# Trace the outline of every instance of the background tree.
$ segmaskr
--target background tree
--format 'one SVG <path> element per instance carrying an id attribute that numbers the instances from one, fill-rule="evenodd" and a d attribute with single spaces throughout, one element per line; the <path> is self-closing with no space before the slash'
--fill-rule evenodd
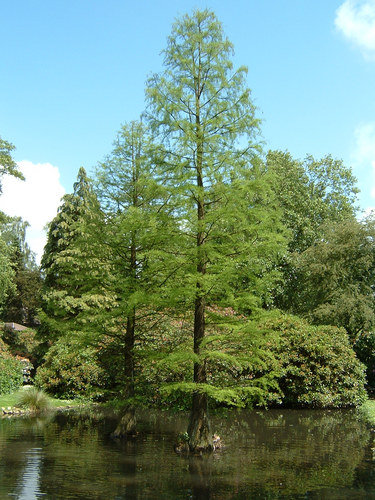
<path id="1" fill-rule="evenodd" d="M 18 217 L 9 217 L 5 216 L 3 220 L 1 237 L 6 243 L 8 250 L 12 267 L 14 271 L 13 283 L 14 285 L 5 302 L 2 317 L 3 321 L 9 321 L 21 323 L 30 326 L 35 325 L 37 312 L 40 302 L 41 276 L 33 253 L 30 249 L 26 241 L 26 231 L 28 224 Z"/>
<path id="2" fill-rule="evenodd" d="M 4 240 L 1 236 L 2 232 L 1 223 L 0 225 L 0 310 L 1 312 L 7 298 L 10 293 L 14 292 L 15 288 L 14 281 L 14 275 L 15 273 L 11 261 L 11 250 Z M 0 217 L 4 214 L 0 214 Z"/>
<path id="3" fill-rule="evenodd" d="M 193 348 L 194 374 L 192 409 L 188 431 L 190 449 L 212 449 L 212 439 L 208 415 L 208 392 L 213 395 L 213 388 L 207 384 L 206 363 L 203 346 L 205 341 L 207 305 L 217 301 L 238 305 L 240 295 L 248 309 L 256 305 L 256 296 L 249 283 L 234 301 L 233 289 L 239 269 L 251 269 L 254 247 L 264 254 L 264 260 L 276 253 L 280 239 L 277 232 L 278 222 L 276 212 L 269 208 L 270 202 L 266 178 L 262 173 L 256 158 L 258 125 L 246 80 L 246 70 L 243 66 L 234 72 L 231 58 L 234 47 L 225 37 L 221 25 L 213 13 L 206 10 L 183 16 L 174 24 L 164 53 L 164 72 L 150 78 L 146 89 L 149 106 L 149 118 L 154 130 L 158 131 L 168 152 L 162 174 L 163 183 L 170 191 L 170 200 L 179 228 L 175 236 L 183 250 L 173 255 L 172 260 L 179 263 L 180 274 L 174 276 L 173 283 L 179 282 L 179 302 L 193 308 L 194 325 L 193 330 L 194 344 Z"/>
<path id="4" fill-rule="evenodd" d="M 8 230 L 7 225 L 10 218 L 0 211 L 0 311 L 5 300 L 10 292 L 15 290 L 15 286 L 13 282 L 14 274 L 14 270 L 11 264 L 11 249 L 9 245 L 7 236 Z M 17 165 L 12 156 L 12 153 L 15 148 L 14 145 L 4 140 L 0 136 L 0 195 L 2 191 L 2 187 L 1 180 L 4 175 L 11 175 L 19 178 L 24 179 L 23 175 L 18 169 Z"/>
<path id="5" fill-rule="evenodd" d="M 105 243 L 105 224 L 104 217 L 85 171 L 82 167 L 79 171 L 77 181 L 74 185 L 74 192 L 63 197 L 58 213 L 49 226 L 47 241 L 41 263 L 44 276 L 44 283 L 42 293 L 42 310 L 40 314 L 42 322 L 40 330 L 42 337 L 50 343 L 64 336 L 78 336 L 84 345 L 91 342 L 97 344 L 98 337 L 103 333 L 101 317 L 102 311 L 116 306 L 116 298 L 113 292 L 113 277 L 111 265 L 110 249 Z"/>
<path id="6" fill-rule="evenodd" d="M 358 189 L 356 185 L 356 180 L 350 168 L 344 166 L 342 161 L 333 159 L 329 154 L 318 161 L 311 156 L 307 156 L 304 161 L 293 159 L 289 152 L 269 151 L 267 157 L 267 170 L 273 176 L 275 193 L 283 212 L 283 222 L 290 232 L 291 236 L 288 247 L 289 252 L 284 258 L 282 267 L 283 275 L 283 281 L 281 287 L 276 292 L 275 302 L 278 307 L 298 314 L 302 289 L 302 278 L 297 269 L 298 256 L 322 237 L 324 223 L 333 223 L 348 220 L 354 220 L 357 210 L 356 206 Z"/>
<path id="7" fill-rule="evenodd" d="M 299 268 L 301 272 L 302 282 L 302 290 L 301 304 L 299 312 L 315 324 L 327 324 L 344 327 L 353 343 L 362 335 L 372 330 L 375 325 L 375 299 L 374 294 L 375 272 L 375 221 L 372 217 L 364 221 L 348 220 L 338 223 L 326 224 L 323 228 L 323 237 L 299 256 Z"/>

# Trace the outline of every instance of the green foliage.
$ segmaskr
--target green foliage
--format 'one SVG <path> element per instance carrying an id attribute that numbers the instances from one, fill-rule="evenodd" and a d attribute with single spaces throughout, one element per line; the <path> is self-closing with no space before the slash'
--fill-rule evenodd
<path id="1" fill-rule="evenodd" d="M 371 330 L 375 324 L 375 300 L 373 290 L 375 278 L 375 222 L 372 218 L 361 222 L 354 219 L 334 224 L 327 224 L 322 228 L 323 237 L 299 256 L 298 267 L 301 272 L 301 284 L 303 290 L 300 295 L 299 313 L 305 315 L 308 319 L 316 324 L 329 324 L 344 327 L 353 342 L 361 335 Z"/>
<path id="2" fill-rule="evenodd" d="M 33 412 L 40 412 L 49 409 L 51 406 L 51 401 L 48 395 L 43 391 L 34 386 L 28 387 L 18 394 L 17 406 L 27 409 Z"/>
<path id="3" fill-rule="evenodd" d="M 163 72 L 148 79 L 146 93 L 148 102 L 147 125 L 135 121 L 121 127 L 111 152 L 97 168 L 95 190 L 82 167 L 72 194 L 66 195 L 55 219 L 50 223 L 42 267 L 44 275 L 40 335 L 50 346 L 43 365 L 38 369 L 37 382 L 48 391 L 63 397 L 98 397 L 109 389 L 123 395 L 125 399 L 184 407 L 198 399 L 203 414 L 208 400 L 217 405 L 248 406 L 278 404 L 324 407 L 351 406 L 363 399 L 364 375 L 344 332 L 332 326 L 315 327 L 297 318 L 277 315 L 254 320 L 261 308 L 279 307 L 302 314 L 314 322 L 344 326 L 353 339 L 375 323 L 373 295 L 373 227 L 355 222 L 357 188 L 351 170 L 329 156 L 316 160 L 310 156 L 303 161 L 295 160 L 287 153 L 269 151 L 265 164 L 260 154 L 259 123 L 246 80 L 247 68 L 233 69 L 233 49 L 214 13 L 207 10 L 180 17 L 173 26 L 165 51 Z M 5 271 L 0 273 L 0 305 L 14 284 L 28 291 L 32 276 L 18 271 L 16 258 L 11 266 L 12 253 L 0 252 Z"/>
<path id="4" fill-rule="evenodd" d="M 165 280 L 165 261 L 159 251 L 168 246 L 171 223 L 172 219 L 168 215 L 165 201 L 165 188 L 157 181 L 155 169 L 160 161 L 161 149 L 154 141 L 149 129 L 140 121 L 134 121 L 123 126 L 117 135 L 112 152 L 97 168 L 97 192 L 106 213 L 106 224 L 107 228 L 106 243 L 111 249 L 111 261 L 116 278 L 112 288 L 116 296 L 116 308 L 103 317 L 103 322 L 106 326 L 122 345 L 122 360 L 123 366 L 118 372 L 123 374 L 122 383 L 129 398 L 134 396 L 135 365 L 134 356 L 135 345 L 139 338 L 139 317 L 138 310 L 144 307 L 155 308 L 162 302 L 162 291 L 159 284 Z"/>
<path id="5" fill-rule="evenodd" d="M 11 175 L 20 179 L 24 180 L 24 176 L 22 174 L 18 169 L 18 167 L 16 163 L 12 157 L 12 153 L 16 147 L 14 145 L 5 140 L 0 137 L 0 180 L 3 175 Z M 2 187 L 0 182 L 0 195 L 2 191 Z"/>
<path id="6" fill-rule="evenodd" d="M 4 214 L 2 218 L 0 218 L 1 230 L 1 235 L 8 246 L 12 247 L 12 252 L 14 263 L 20 264 L 29 270 L 37 270 L 37 266 L 35 260 L 35 256 L 26 242 L 26 231 L 29 225 L 29 223 L 25 221 L 20 217 L 12 217 Z"/>
<path id="7" fill-rule="evenodd" d="M 192 353 L 189 349 L 192 339 L 191 325 L 186 320 L 183 315 L 175 316 L 168 310 L 157 313 L 139 309 L 138 314 L 138 334 L 135 349 L 135 396 L 147 405 L 165 406 L 187 410 L 191 404 L 191 396 L 182 391 L 178 390 L 172 393 L 167 393 L 162 390 L 163 385 L 192 379 L 193 374 Z"/>
<path id="8" fill-rule="evenodd" d="M 289 152 L 269 151 L 267 157 L 267 168 L 270 174 L 274 176 L 274 187 L 279 203 L 283 210 L 283 221 L 293 234 L 289 246 L 291 252 L 301 253 L 318 240 L 321 234 L 321 225 L 326 222 L 336 222 L 354 218 L 357 209 L 355 205 L 359 191 L 356 185 L 357 180 L 353 175 L 351 169 L 343 165 L 342 161 L 333 159 L 329 154 L 318 161 L 311 156 L 307 156 L 304 161 L 293 159 Z"/>
<path id="9" fill-rule="evenodd" d="M 366 366 L 366 370 L 367 388 L 372 394 L 375 389 L 375 331 L 371 331 L 363 334 L 358 338 L 354 345 L 354 349 L 359 360 Z"/>
<path id="10" fill-rule="evenodd" d="M 246 317 L 237 315 L 233 311 L 229 312 L 228 309 L 221 310 L 216 307 L 211 309 L 207 319 L 207 335 L 203 344 L 201 355 L 207 371 L 207 380 L 212 387 L 209 392 L 211 400 L 221 404 L 247 407 L 260 406 L 268 406 L 279 402 L 281 398 L 277 380 L 280 369 L 279 363 L 275 355 L 269 347 L 276 342 L 274 332 L 260 328 L 256 321 L 249 321 Z"/>
<path id="11" fill-rule="evenodd" d="M 375 425 L 375 402 L 373 399 L 369 399 L 364 402 L 364 403 L 359 409 L 359 413 L 374 429 Z"/>
<path id="12" fill-rule="evenodd" d="M 22 365 L 19 361 L 14 358 L 8 357 L 4 357 L 4 355 L 0 353 L 0 394 L 8 394 L 15 391 L 21 387 L 23 382 L 22 369 Z"/>
<path id="13" fill-rule="evenodd" d="M 288 312 L 300 314 L 300 306 L 304 304 L 304 300 L 300 299 L 301 295 L 306 289 L 302 281 L 301 272 L 298 268 L 298 261 L 299 255 L 321 239 L 323 235 L 322 225 L 326 223 L 341 222 L 347 220 L 355 220 L 357 196 L 358 190 L 355 179 L 350 169 L 344 166 L 342 162 L 334 159 L 329 155 L 318 160 L 308 155 L 304 161 L 293 159 L 288 152 L 269 151 L 267 157 L 267 171 L 273 180 L 272 185 L 282 211 L 282 221 L 291 233 L 288 248 L 289 252 L 283 256 L 281 269 L 283 274 L 283 278 L 278 287 L 274 290 L 276 306 Z"/>
<path id="14" fill-rule="evenodd" d="M 33 365 L 37 363 L 39 357 L 40 345 L 40 341 L 35 330 L 31 329 L 27 329 L 18 331 L 11 329 L 5 329 L 2 335 L 2 338 L 5 342 L 10 353 L 14 356 L 18 356 L 24 358 L 29 358 Z"/>
<path id="15" fill-rule="evenodd" d="M 142 122 L 134 121 L 123 126 L 117 135 L 112 152 L 98 166 L 96 173 L 96 191 L 106 216 L 107 233 L 105 242 L 111 249 L 111 260 L 116 278 L 113 286 L 117 294 L 117 309 L 115 314 L 125 317 L 132 316 L 137 308 L 158 301 L 161 291 L 159 287 L 160 283 L 165 277 L 160 250 L 169 244 L 169 240 L 171 220 L 168 216 L 165 203 L 166 190 L 157 180 L 157 167 L 161 160 L 161 147 L 156 144 L 148 128 Z"/>
<path id="16" fill-rule="evenodd" d="M 35 384 L 50 393 L 61 398 L 68 398 L 81 397 L 85 399 L 94 399 L 102 396 L 106 386 L 107 377 L 102 368 L 98 365 L 97 356 L 97 349 L 85 346 L 74 337 L 74 331 L 69 339 L 64 337 L 58 340 L 48 351 L 45 358 L 45 362 L 38 368 L 35 380 Z"/>
<path id="17" fill-rule="evenodd" d="M 12 266 L 11 259 L 10 249 L 6 244 L 0 236 L 0 311 L 1 311 L 8 296 L 11 292 L 15 290 L 14 279 L 14 270 Z"/>
<path id="18" fill-rule="evenodd" d="M 97 318 L 103 310 L 111 309 L 115 303 L 115 296 L 112 290 L 114 277 L 111 272 L 110 248 L 102 242 L 106 235 L 104 217 L 85 171 L 82 167 L 78 174 L 78 179 L 74 186 L 74 193 L 65 195 L 58 213 L 49 226 L 48 237 L 42 261 L 42 269 L 45 277 L 43 290 L 41 319 L 43 324 L 42 331 L 49 339 L 60 336 L 72 330 L 87 332 L 88 336 L 100 328 L 101 320 Z"/>
<path id="19" fill-rule="evenodd" d="M 40 298 L 41 278 L 39 270 L 35 262 L 35 257 L 26 242 L 26 231 L 28 224 L 19 217 L 9 217 L 4 215 L 0 221 L 0 237 L 5 243 L 6 247 L 6 251 L 12 271 L 12 282 L 11 286 L 7 291 L 3 304 L 2 320 L 7 321 L 17 322 L 22 324 L 33 325 L 40 302 Z"/>
<path id="20" fill-rule="evenodd" d="M 167 247 L 170 270 L 173 274 L 169 295 L 177 298 L 179 308 L 194 303 L 199 286 L 199 295 L 205 296 L 207 302 L 249 310 L 271 300 L 269 291 L 277 278 L 276 263 L 284 248 L 283 230 L 279 222 L 279 215 L 270 187 L 270 181 L 258 157 L 259 145 L 258 140 L 259 124 L 251 98 L 251 92 L 246 83 L 246 68 L 233 69 L 231 58 L 233 47 L 224 35 L 221 25 L 213 13 L 206 10 L 184 16 L 175 23 L 164 54 L 164 72 L 150 78 L 146 89 L 149 105 L 148 117 L 152 126 L 164 139 L 166 154 L 160 169 L 160 177 L 170 193 L 169 203 L 177 220 L 177 228 Z"/>
<path id="21" fill-rule="evenodd" d="M 215 306 L 213 316 L 209 315 L 207 321 L 207 334 L 201 348 L 199 355 L 191 350 L 192 336 L 192 324 L 183 317 L 173 318 L 159 314 L 158 321 L 153 321 L 152 333 L 145 336 L 139 360 L 140 376 L 138 390 L 142 391 L 148 403 L 186 409 L 191 405 L 191 396 L 194 390 L 207 394 L 212 405 L 247 406 L 266 406 L 279 401 L 281 397 L 276 381 L 279 365 L 274 355 L 270 352 L 269 345 L 273 334 L 256 328 L 243 317 L 236 317 L 231 309 L 221 310 Z M 194 362 L 204 363 L 206 368 L 207 383 L 196 384 L 192 383 Z"/>
<path id="22" fill-rule="evenodd" d="M 14 282 L 15 288 L 9 294 L 5 302 L 2 316 L 4 321 L 14 321 L 26 325 L 35 326 L 36 322 L 37 312 L 40 305 L 40 294 L 42 282 L 39 270 L 35 269 L 28 269 L 23 266 L 14 266 L 15 271 Z"/>
<path id="23" fill-rule="evenodd" d="M 30 251 L 25 242 L 25 229 L 28 224 L 24 222 L 19 218 L 13 218 L 6 215 L 0 211 L 0 313 L 4 305 L 5 301 L 10 300 L 17 292 L 17 285 L 16 281 L 18 269 L 16 264 L 17 256 L 16 258 L 17 250 L 15 242 L 22 246 L 21 253 L 30 255 Z M 0 195 L 2 190 L 1 178 L 5 175 L 10 175 L 18 178 L 24 180 L 23 174 L 19 171 L 16 163 L 12 157 L 12 153 L 15 148 L 13 145 L 0 137 Z M 12 318 L 13 322 L 19 318 Z"/>
<path id="24" fill-rule="evenodd" d="M 4 357 L 11 357 L 11 355 L 9 351 L 9 347 L 4 341 L 2 337 L 2 335 L 0 335 L 0 355 Z"/>
<path id="25" fill-rule="evenodd" d="M 221 325 L 218 324 L 219 313 L 215 307 L 215 324 L 208 323 L 205 341 L 199 356 L 200 361 L 205 363 L 207 375 L 207 384 L 196 384 L 192 382 L 193 365 L 198 356 L 187 349 L 192 338 L 191 325 L 181 320 L 165 318 L 154 327 L 138 361 L 140 376 L 137 380 L 137 393 L 144 396 L 144 401 L 150 404 L 187 409 L 191 403 L 191 395 L 197 390 L 208 395 L 212 405 L 250 407 L 279 405 L 326 408 L 335 407 L 358 406 L 365 396 L 364 385 L 365 381 L 364 366 L 357 360 L 345 330 L 330 326 L 314 326 L 299 318 L 275 312 L 262 314 L 259 319 L 235 318 L 222 310 Z M 152 345 L 156 346 L 152 357 Z M 148 341 L 150 350 L 146 352 Z"/>
<path id="26" fill-rule="evenodd" d="M 358 360 L 350 344 L 345 330 L 330 326 L 312 326 L 297 317 L 275 314 L 262 323 L 262 327 L 279 334 L 279 341 L 271 347 L 281 364 L 281 371 L 277 381 L 283 394 L 282 402 L 286 405 L 323 408 L 357 406 L 361 404 L 366 399 L 364 366 Z"/>

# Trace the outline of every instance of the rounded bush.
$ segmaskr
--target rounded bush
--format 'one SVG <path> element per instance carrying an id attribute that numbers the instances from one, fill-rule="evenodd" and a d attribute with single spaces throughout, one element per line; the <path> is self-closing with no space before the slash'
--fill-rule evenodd
<path id="1" fill-rule="evenodd" d="M 357 358 L 344 329 L 331 326 L 312 326 L 300 318 L 289 316 L 280 315 L 266 321 L 263 326 L 278 333 L 279 341 L 272 348 L 280 362 L 281 366 L 278 382 L 283 395 L 282 400 L 283 404 L 293 406 L 331 408 L 357 406 L 363 403 L 366 398 L 365 383 L 365 367 Z"/>
<path id="2" fill-rule="evenodd" d="M 61 338 L 50 348 L 45 357 L 45 361 L 37 370 L 35 380 L 35 384 L 58 397 L 63 398 L 68 398 L 81 397 L 89 399 L 98 398 L 103 393 L 106 383 L 106 375 L 103 369 L 98 366 L 96 352 L 95 348 L 82 346 L 77 340 L 71 339 Z"/>

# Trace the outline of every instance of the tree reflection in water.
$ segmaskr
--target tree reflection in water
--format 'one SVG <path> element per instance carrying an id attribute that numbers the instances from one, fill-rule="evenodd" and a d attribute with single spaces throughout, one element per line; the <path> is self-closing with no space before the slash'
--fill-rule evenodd
<path id="1" fill-rule="evenodd" d="M 177 434 L 186 428 L 187 416 L 159 412 L 139 412 L 139 433 L 135 438 L 119 441 L 109 438 L 115 423 L 115 416 L 98 412 L 66 415 L 59 414 L 42 421 L 24 418 L 0 420 L 0 497 L 32 498 L 40 496 L 56 499 L 160 499 L 295 498 L 306 497 L 307 493 L 317 498 L 346 498 L 349 492 L 375 497 L 375 474 L 371 452 L 370 431 L 353 411 L 324 411 L 271 410 L 267 411 L 232 411 L 211 417 L 214 427 L 223 440 L 226 447 L 213 455 L 187 456 L 174 454 L 173 447 Z"/>

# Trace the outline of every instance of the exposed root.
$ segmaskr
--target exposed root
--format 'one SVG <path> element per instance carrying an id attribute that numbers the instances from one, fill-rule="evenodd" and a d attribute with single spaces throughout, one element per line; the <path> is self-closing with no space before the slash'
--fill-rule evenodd
<path id="1" fill-rule="evenodd" d="M 224 445 L 219 435 L 215 434 L 212 436 L 213 446 L 211 449 L 202 449 L 198 448 L 192 451 L 189 446 L 189 437 L 187 433 L 183 433 L 178 436 L 178 441 L 174 446 L 174 450 L 177 454 L 196 455 L 201 455 L 205 452 L 214 452 L 224 448 Z"/>

